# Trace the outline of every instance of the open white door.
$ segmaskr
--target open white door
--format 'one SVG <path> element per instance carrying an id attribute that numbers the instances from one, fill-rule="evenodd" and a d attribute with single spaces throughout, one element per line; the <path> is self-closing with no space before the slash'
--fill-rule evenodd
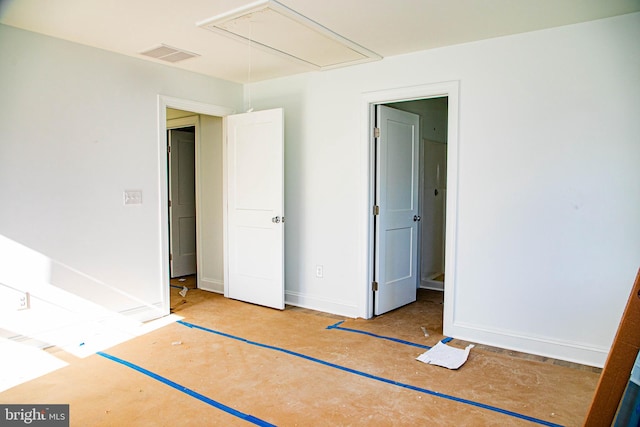
<path id="1" fill-rule="evenodd" d="M 195 195 L 195 133 L 175 129 L 170 131 L 168 136 L 170 151 L 170 215 L 171 232 L 170 247 L 170 262 L 171 278 L 196 274 L 196 218 Z"/>
<path id="2" fill-rule="evenodd" d="M 227 196 L 226 219 L 226 297 L 284 310 L 284 154 L 283 109 L 274 109 L 263 111 L 227 116 L 225 120 L 226 136 L 226 184 Z"/>
<path id="3" fill-rule="evenodd" d="M 376 145 L 376 202 L 379 212 L 375 219 L 375 280 L 378 284 L 375 299 L 374 313 L 378 315 L 415 301 L 418 281 L 417 271 L 418 223 L 418 193 L 419 116 L 414 114 L 383 106 L 376 106 L 376 121 L 379 132 Z"/>

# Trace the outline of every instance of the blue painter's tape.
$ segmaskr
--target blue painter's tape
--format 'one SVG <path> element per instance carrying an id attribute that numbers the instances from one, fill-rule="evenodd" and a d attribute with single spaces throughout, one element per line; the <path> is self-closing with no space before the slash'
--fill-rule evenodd
<path id="1" fill-rule="evenodd" d="M 235 409 L 207 397 L 190 389 L 148 370 L 132 363 L 109 354 L 102 352 L 97 352 L 97 354 L 108 359 L 116 362 L 135 370 L 167 385 L 173 388 L 197 399 L 214 407 L 230 414 L 259 426 L 270 427 L 275 427 L 275 425 L 250 415 L 241 412 Z"/>
<path id="2" fill-rule="evenodd" d="M 452 341 L 453 338 L 449 337 L 445 337 L 447 338 L 442 339 L 440 342 L 444 344 L 448 343 L 448 342 Z"/>
<path id="3" fill-rule="evenodd" d="M 170 285 L 170 287 L 179 289 L 183 289 L 183 287 L 181 286 L 174 285 Z"/>
<path id="4" fill-rule="evenodd" d="M 328 326 L 326 329 L 333 329 L 350 332 L 362 334 L 370 336 L 377 338 L 391 341 L 420 348 L 429 350 L 432 347 L 424 345 L 400 339 L 392 337 L 375 334 L 370 332 L 347 328 L 340 326 L 344 321 L 340 321 L 333 325 Z"/>
<path id="5" fill-rule="evenodd" d="M 280 352 L 304 359 L 313 362 L 367 378 L 384 383 L 412 390 L 418 392 L 465 404 L 510 416 L 532 422 L 538 424 L 551 427 L 563 427 L 560 425 L 511 411 L 462 398 L 449 395 L 404 383 L 381 377 L 339 365 L 297 352 L 274 346 L 257 342 L 187 322 L 180 320 L 175 322 L 187 327 L 200 330 L 235 340 L 255 346 Z"/>

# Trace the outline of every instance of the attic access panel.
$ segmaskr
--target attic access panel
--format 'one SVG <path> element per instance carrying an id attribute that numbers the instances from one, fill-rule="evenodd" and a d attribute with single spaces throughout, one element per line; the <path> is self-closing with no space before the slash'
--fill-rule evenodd
<path id="1" fill-rule="evenodd" d="M 316 69 L 328 69 L 382 59 L 381 56 L 334 32 L 274 0 L 260 0 L 248 5 L 197 23 L 196 25 L 267 51 L 296 61 Z"/>

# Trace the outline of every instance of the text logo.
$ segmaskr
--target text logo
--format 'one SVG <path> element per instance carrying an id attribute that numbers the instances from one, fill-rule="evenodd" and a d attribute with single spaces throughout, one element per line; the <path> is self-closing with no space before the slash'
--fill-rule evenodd
<path id="1" fill-rule="evenodd" d="M 43 404 L 0 404 L 0 425 L 5 426 L 26 426 L 49 427 L 69 427 L 69 404 L 53 404 L 49 405 Z"/>

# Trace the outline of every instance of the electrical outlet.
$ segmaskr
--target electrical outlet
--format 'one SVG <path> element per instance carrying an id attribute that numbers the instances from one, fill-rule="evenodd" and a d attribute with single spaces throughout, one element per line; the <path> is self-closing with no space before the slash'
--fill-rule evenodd
<path id="1" fill-rule="evenodd" d="M 316 273 L 315 273 L 317 278 L 323 278 L 323 266 L 321 265 L 316 265 Z"/>
<path id="2" fill-rule="evenodd" d="M 140 190 L 125 190 L 124 195 L 124 204 L 127 205 L 138 205 L 142 204 L 142 191 Z"/>
<path id="3" fill-rule="evenodd" d="M 30 307 L 30 295 L 28 292 L 24 292 L 19 295 L 17 306 L 17 310 L 22 310 L 29 309 Z"/>

